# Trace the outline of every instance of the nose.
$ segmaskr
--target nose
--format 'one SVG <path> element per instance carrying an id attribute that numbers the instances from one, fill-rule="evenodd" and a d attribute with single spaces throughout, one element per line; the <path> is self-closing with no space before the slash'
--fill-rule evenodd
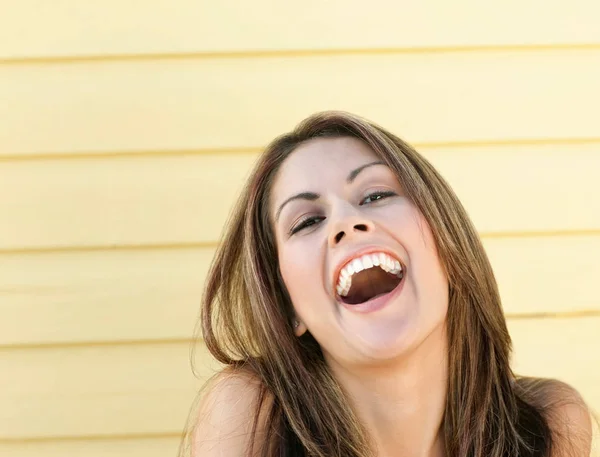
<path id="1" fill-rule="evenodd" d="M 373 222 L 363 215 L 356 212 L 356 210 L 352 211 L 346 210 L 344 214 L 338 214 L 333 223 L 331 229 L 328 242 L 330 247 L 334 247 L 340 244 L 343 240 L 347 241 L 358 236 L 370 233 L 374 228 Z"/>

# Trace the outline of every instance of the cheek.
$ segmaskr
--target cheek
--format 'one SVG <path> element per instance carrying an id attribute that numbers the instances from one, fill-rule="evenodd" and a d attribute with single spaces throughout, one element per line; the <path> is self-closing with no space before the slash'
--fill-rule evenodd
<path id="1" fill-rule="evenodd" d="M 433 236 L 427 223 L 423 219 L 421 215 L 417 217 L 418 223 L 409 232 L 411 236 L 410 246 L 413 248 L 410 253 L 411 263 L 414 270 L 413 280 L 418 300 L 425 306 L 435 315 L 443 314 L 445 316 L 448 306 L 449 295 L 448 290 L 448 280 L 443 266 L 439 257 Z"/>
<path id="2" fill-rule="evenodd" d="M 303 306 L 307 303 L 314 303 L 314 298 L 322 288 L 321 276 L 320 278 L 321 270 L 315 260 L 315 255 L 307 255 L 308 249 L 303 249 L 290 247 L 280 252 L 279 258 L 281 274 L 293 304 L 296 307 Z"/>
<path id="3" fill-rule="evenodd" d="M 447 311 L 449 298 L 448 287 L 448 281 L 445 272 L 433 243 L 433 239 L 427 241 L 427 246 L 421 256 L 423 260 L 419 267 L 419 295 L 421 295 L 425 303 L 429 305 L 433 314 L 445 316 Z"/>

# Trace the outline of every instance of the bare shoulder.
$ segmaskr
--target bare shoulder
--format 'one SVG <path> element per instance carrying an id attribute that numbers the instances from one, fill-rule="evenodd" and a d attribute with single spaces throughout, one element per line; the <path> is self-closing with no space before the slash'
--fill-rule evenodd
<path id="1" fill-rule="evenodd" d="M 260 439 L 264 432 L 265 414 L 270 404 L 270 398 L 264 395 L 261 382 L 258 378 L 247 370 L 227 368 L 212 379 L 208 384 L 199 406 L 197 420 L 193 430 L 191 447 L 192 457 L 233 456 L 247 456 L 253 444 L 257 452 L 260 448 Z M 253 432 L 255 424 L 257 429 Z"/>
<path id="2" fill-rule="evenodd" d="M 550 406 L 548 412 L 548 420 L 554 436 L 555 444 L 553 448 L 552 457 L 587 457 L 591 454 L 592 434 L 592 424 L 591 411 L 578 391 L 571 386 L 563 382 L 553 380 L 548 382 L 547 392 Z"/>

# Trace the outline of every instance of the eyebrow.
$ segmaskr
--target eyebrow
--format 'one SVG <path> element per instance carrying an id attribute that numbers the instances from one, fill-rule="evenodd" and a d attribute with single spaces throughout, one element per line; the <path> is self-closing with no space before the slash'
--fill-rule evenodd
<path id="1" fill-rule="evenodd" d="M 289 198 L 282 203 L 279 208 L 276 214 L 276 220 L 278 220 L 284 206 L 289 203 L 295 200 L 301 199 L 311 201 L 317 200 L 321 195 L 311 192 L 303 192 Z"/>
<path id="2" fill-rule="evenodd" d="M 356 178 L 359 174 L 361 172 L 365 169 L 372 166 L 379 165 L 386 165 L 384 162 L 380 161 L 376 161 L 361 166 L 350 172 L 346 180 L 348 184 L 351 184 Z"/>
<path id="3" fill-rule="evenodd" d="M 285 205 L 295 200 L 301 199 L 303 200 L 314 201 L 321 197 L 319 194 L 312 192 L 302 192 L 291 197 L 285 200 L 279 207 L 276 214 L 276 220 L 278 220 L 283 209 Z M 387 165 L 381 161 L 376 161 L 361 166 L 351 171 L 346 179 L 347 184 L 351 184 L 364 169 L 377 165 Z"/>

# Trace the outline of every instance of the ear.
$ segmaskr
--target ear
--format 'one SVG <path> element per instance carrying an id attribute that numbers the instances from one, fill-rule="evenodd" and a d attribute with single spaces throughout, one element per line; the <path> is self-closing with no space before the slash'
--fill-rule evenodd
<path id="1" fill-rule="evenodd" d="M 307 330 L 306 326 L 299 318 L 295 318 L 293 321 L 294 332 L 297 337 L 299 337 L 303 335 Z"/>

